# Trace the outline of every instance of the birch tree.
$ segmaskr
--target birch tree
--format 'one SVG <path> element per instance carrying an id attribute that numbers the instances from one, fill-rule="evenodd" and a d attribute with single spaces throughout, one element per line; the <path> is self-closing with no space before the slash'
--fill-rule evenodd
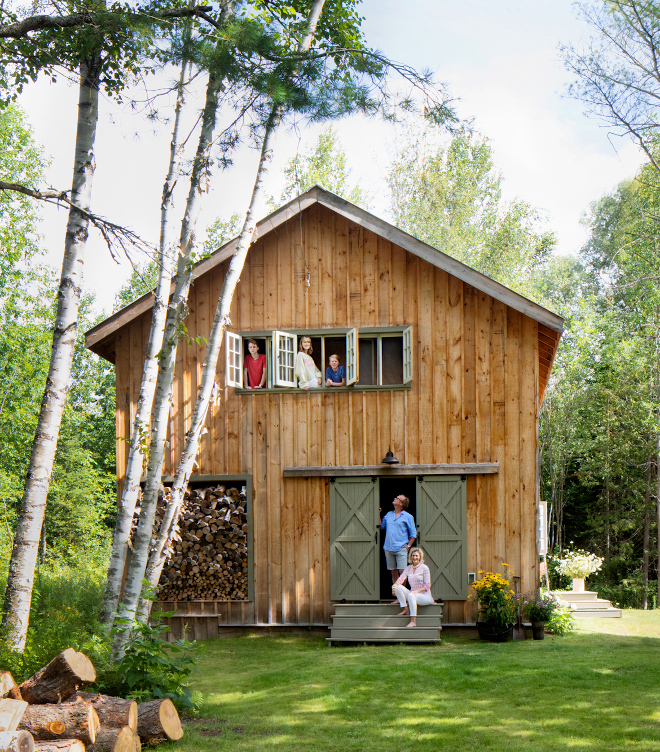
<path id="1" fill-rule="evenodd" d="M 123 7 L 112 23 L 104 4 L 94 6 L 94 19 L 72 25 L 85 27 L 85 32 L 73 37 L 62 33 L 62 18 L 41 16 L 35 23 L 33 17 L 0 26 L 0 33 L 6 57 L 0 68 L 17 90 L 28 80 L 43 70 L 53 75 L 57 66 L 79 67 L 79 98 L 72 185 L 70 192 L 55 192 L 55 197 L 65 200 L 69 207 L 50 363 L 27 474 L 10 564 L 3 613 L 8 643 L 15 650 L 22 651 L 26 640 L 36 561 L 59 431 L 68 389 L 75 346 L 85 252 L 91 215 L 91 193 L 95 162 L 94 155 L 98 114 L 98 97 L 101 86 L 116 96 L 120 94 L 126 72 L 137 72 L 144 47 L 142 39 L 137 44 L 133 27 L 127 23 Z M 46 193 L 4 183 L 0 187 L 40 198 L 49 197 Z M 46 29 L 47 33 L 39 41 L 27 36 L 28 32 Z M 175 10 L 172 15 L 194 15 L 196 10 Z M 155 9 L 155 16 L 163 15 L 162 9 Z M 147 21 L 147 16 L 140 16 L 142 25 Z M 81 15 L 88 19 L 90 12 L 84 11 Z"/>
<path id="2" fill-rule="evenodd" d="M 174 185 L 179 172 L 180 152 L 179 134 L 185 89 L 191 68 L 189 61 L 184 58 L 181 68 L 174 111 L 174 122 L 170 146 L 169 167 L 164 183 L 161 204 L 161 225 L 157 260 L 158 280 L 154 295 L 151 326 L 146 349 L 142 378 L 121 496 L 119 501 L 101 617 L 102 622 L 111 627 L 119 601 L 131 528 L 140 486 L 140 480 L 144 459 L 144 448 L 149 432 L 149 423 L 158 373 L 158 355 L 162 348 L 170 288 L 171 272 L 169 229 L 169 215 Z"/>

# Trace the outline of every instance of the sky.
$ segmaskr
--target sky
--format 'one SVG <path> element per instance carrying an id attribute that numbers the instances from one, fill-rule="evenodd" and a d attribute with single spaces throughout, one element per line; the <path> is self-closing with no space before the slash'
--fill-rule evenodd
<path id="1" fill-rule="evenodd" d="M 504 198 L 525 200 L 541 212 L 547 229 L 557 233 L 557 253 L 576 254 L 588 236 L 580 221 L 592 202 L 613 190 L 620 181 L 632 177 L 644 159 L 635 146 L 584 115 L 582 105 L 564 95 L 571 78 L 560 60 L 559 44 L 577 44 L 589 34 L 570 0 L 464 0 L 364 0 L 361 12 L 367 43 L 392 59 L 422 69 L 430 69 L 447 85 L 461 117 L 473 119 L 476 129 L 491 140 L 494 161 L 503 176 Z M 119 224 L 129 227 L 153 244 L 158 238 L 160 196 L 167 165 L 171 124 L 147 119 L 142 112 L 102 99 L 92 206 L 95 212 Z M 77 104 L 76 85 L 61 78 L 55 85 L 41 80 L 27 89 L 20 100 L 49 161 L 46 183 L 60 189 L 70 187 Z M 387 219 L 385 184 L 389 155 L 401 145 L 402 131 L 381 122 L 353 116 L 334 125 L 352 170 L 352 177 L 373 197 L 372 210 Z M 233 167 L 217 175 L 204 202 L 196 234 L 203 241 L 206 227 L 217 218 L 245 211 L 254 179 L 258 153 L 247 146 L 236 153 Z M 116 292 L 132 271 L 128 260 L 114 261 L 100 237 L 92 231 L 85 264 L 85 291 L 95 293 L 97 311 L 110 311 Z M 288 127 L 278 135 L 275 161 L 269 179 L 270 192 L 277 195 L 282 166 L 298 151 L 305 152 L 314 146 L 321 127 Z M 60 268 L 67 212 L 45 206 L 41 231 L 50 264 Z M 188 98 L 192 112 L 201 105 L 200 91 Z M 183 181 L 179 181 L 178 212 L 183 206 Z M 192 129 L 195 115 L 190 114 L 187 126 Z M 135 253 L 134 261 L 145 261 L 145 257 Z"/>

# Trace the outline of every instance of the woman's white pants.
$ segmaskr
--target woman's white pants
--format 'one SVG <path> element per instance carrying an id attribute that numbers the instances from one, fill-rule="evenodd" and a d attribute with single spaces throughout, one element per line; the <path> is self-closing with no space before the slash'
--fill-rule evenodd
<path id="1" fill-rule="evenodd" d="M 434 601 L 429 591 L 414 593 L 402 585 L 398 584 L 396 588 L 396 596 L 399 603 L 402 607 L 408 606 L 411 618 L 417 615 L 417 605 L 429 605 L 435 602 Z"/>

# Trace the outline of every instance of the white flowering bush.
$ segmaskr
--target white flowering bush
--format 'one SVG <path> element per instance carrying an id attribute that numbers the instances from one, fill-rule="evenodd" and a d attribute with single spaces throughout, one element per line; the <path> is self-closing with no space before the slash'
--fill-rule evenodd
<path id="1" fill-rule="evenodd" d="M 585 578 L 589 575 L 598 571 L 602 568 L 603 559 L 591 553 L 581 550 L 565 551 L 564 558 L 560 559 L 558 568 L 561 574 L 567 575 L 572 578 Z"/>

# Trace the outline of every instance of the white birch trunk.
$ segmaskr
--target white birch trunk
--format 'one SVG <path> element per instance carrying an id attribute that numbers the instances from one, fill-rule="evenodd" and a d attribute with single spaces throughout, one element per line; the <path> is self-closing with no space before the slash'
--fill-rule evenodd
<path id="1" fill-rule="evenodd" d="M 159 529 L 156 541 L 149 560 L 146 576 L 152 588 L 157 587 L 163 567 L 168 555 L 171 541 L 177 526 L 184 493 L 187 486 L 199 445 L 199 440 L 206 417 L 213 389 L 217 362 L 234 295 L 256 227 L 264 197 L 264 181 L 273 158 L 273 140 L 285 108 L 273 105 L 266 124 L 259 164 L 250 203 L 239 239 L 228 269 L 218 301 L 207 347 L 197 399 L 182 455 L 178 464 L 169 503 Z M 309 50 L 325 0 L 315 0 L 310 12 L 306 34 L 298 48 L 301 53 Z M 143 599 L 140 604 L 139 615 L 142 622 L 147 620 L 151 604 L 149 600 Z"/>
<path id="2" fill-rule="evenodd" d="M 152 315 L 151 327 L 145 355 L 143 373 L 122 491 L 114 533 L 101 619 L 108 629 L 112 627 L 121 594 L 121 587 L 126 562 L 132 522 L 138 495 L 143 465 L 143 447 L 149 434 L 149 423 L 158 373 L 158 355 L 162 347 L 171 281 L 171 260 L 169 250 L 169 224 L 168 217 L 172 193 L 179 171 L 179 133 L 184 96 L 184 89 L 190 70 L 189 62 L 183 62 L 181 69 L 176 101 L 168 171 L 164 184 L 161 205 L 161 221 L 158 259 L 159 273 Z"/>
<path id="3" fill-rule="evenodd" d="M 26 478 L 10 565 L 2 622 L 6 627 L 6 638 L 11 648 L 22 652 L 26 642 L 35 568 L 49 487 L 61 421 L 68 390 L 77 332 L 77 320 L 81 293 L 84 257 L 88 233 L 88 218 L 83 212 L 89 211 L 94 170 L 94 150 L 98 113 L 98 87 L 100 60 L 94 59 L 91 66 L 81 64 L 78 115 L 70 210 L 68 220 L 61 277 L 58 294 L 50 364 Z"/>
<path id="4" fill-rule="evenodd" d="M 202 178 L 207 172 L 219 104 L 218 98 L 223 86 L 224 80 L 211 73 L 208 82 L 200 136 L 192 172 L 189 193 L 181 229 L 175 289 L 169 307 L 162 348 L 159 359 L 160 363 L 151 420 L 152 425 L 147 476 L 143 493 L 140 516 L 120 608 L 122 619 L 134 620 L 147 564 L 161 480 L 177 346 L 181 326 L 187 314 L 187 299 L 192 273 L 191 253 L 194 241 L 194 231 L 204 189 Z M 119 654 L 128 636 L 127 632 L 116 634 L 113 643 L 113 654 Z M 232 11 L 233 4 L 229 3 L 225 8 L 225 16 Z"/>

